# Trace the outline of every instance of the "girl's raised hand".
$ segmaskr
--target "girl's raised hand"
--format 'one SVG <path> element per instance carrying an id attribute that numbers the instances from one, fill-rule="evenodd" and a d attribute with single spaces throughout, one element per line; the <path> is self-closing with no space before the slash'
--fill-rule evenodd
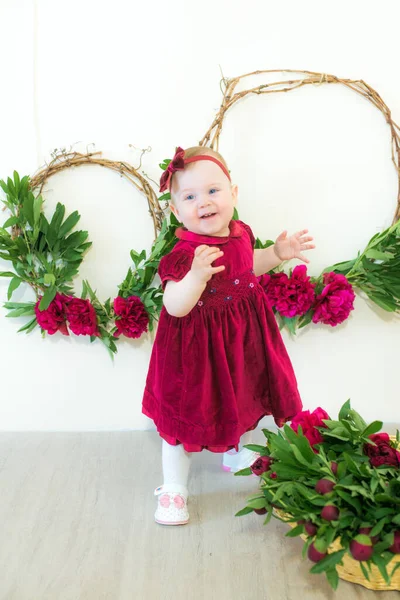
<path id="1" fill-rule="evenodd" d="M 209 281 L 213 275 L 225 269 L 224 264 L 217 267 L 212 267 L 212 262 L 221 257 L 224 253 L 217 247 L 213 246 L 201 245 L 195 249 L 194 257 L 191 268 L 192 273 L 200 282 L 205 283 Z"/>
<path id="2" fill-rule="evenodd" d="M 309 232 L 307 228 L 296 233 L 289 237 L 287 237 L 287 230 L 283 231 L 278 237 L 274 245 L 274 250 L 279 259 L 283 261 L 295 258 L 298 258 L 306 263 L 310 262 L 306 257 L 301 254 L 301 252 L 307 250 L 315 248 L 315 245 L 306 243 L 312 241 L 313 237 L 304 235 Z"/>

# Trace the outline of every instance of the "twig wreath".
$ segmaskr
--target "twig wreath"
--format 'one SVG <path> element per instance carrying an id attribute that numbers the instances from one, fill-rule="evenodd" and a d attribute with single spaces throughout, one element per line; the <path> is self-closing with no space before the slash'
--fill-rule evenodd
<path id="1" fill-rule="evenodd" d="M 170 193 L 165 193 L 158 198 L 146 175 L 126 162 L 117 162 L 101 158 L 99 152 L 82 154 L 62 149 L 52 153 L 52 161 L 31 178 L 27 175 L 21 179 L 17 171 L 6 181 L 0 180 L 0 185 L 7 197 L 1 201 L 12 214 L 0 228 L 0 258 L 12 262 L 14 271 L 0 272 L 0 276 L 11 278 L 8 290 L 7 317 L 32 317 L 19 331 L 31 332 L 38 324 L 43 335 L 59 333 L 91 336 L 89 340 L 101 339 L 112 357 L 117 351 L 116 343 L 119 337 L 137 338 L 154 327 L 162 306 L 162 288 L 152 284 L 161 258 L 171 251 L 176 242 L 175 231 L 179 223 L 172 214 L 166 215 Z M 354 289 L 364 292 L 371 301 L 387 311 L 400 311 L 400 128 L 393 120 L 389 109 L 377 92 L 362 80 L 341 79 L 332 75 L 303 71 L 266 70 L 253 72 L 231 79 L 221 79 L 223 100 L 214 121 L 199 144 L 217 150 L 225 113 L 245 95 L 288 92 L 306 85 L 342 84 L 364 97 L 382 112 L 391 130 L 391 152 L 399 183 L 396 209 L 391 227 L 372 237 L 363 252 L 359 252 L 356 258 L 329 266 L 317 277 L 308 276 L 305 265 L 297 266 L 286 274 L 281 266 L 260 278 L 281 328 L 285 326 L 292 334 L 311 322 L 335 326 L 344 321 L 353 309 Z M 45 183 L 52 175 L 66 169 L 88 164 L 110 168 L 129 180 L 147 199 L 149 211 L 154 223 L 155 239 L 148 257 L 145 250 L 129 252 L 134 265 L 129 267 L 125 279 L 118 287 L 118 296 L 101 303 L 87 280 L 83 281 L 81 297 L 75 297 L 71 282 L 77 274 L 85 252 L 91 245 L 86 231 L 72 231 L 81 217 L 76 210 L 65 219 L 65 206 L 59 203 L 49 223 L 42 210 L 44 201 L 42 191 Z M 235 93 L 235 86 L 245 77 L 276 72 L 302 75 L 302 78 L 263 84 Z M 36 302 L 10 302 L 13 293 L 24 282 L 35 291 Z M 264 248 L 274 243 L 270 239 L 263 243 L 257 237 L 256 248 Z M 167 169 L 171 159 L 165 159 L 160 165 L 161 169 Z"/>

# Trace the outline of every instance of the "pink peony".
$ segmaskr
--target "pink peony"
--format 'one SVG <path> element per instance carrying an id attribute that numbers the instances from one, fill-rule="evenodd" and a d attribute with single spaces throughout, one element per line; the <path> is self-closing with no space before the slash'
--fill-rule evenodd
<path id="1" fill-rule="evenodd" d="M 304 436 L 308 439 L 312 447 L 317 444 L 323 442 L 323 437 L 316 427 L 327 427 L 323 422 L 323 419 L 330 419 L 329 415 L 321 408 L 317 407 L 311 414 L 309 410 L 298 413 L 293 419 L 290 426 L 296 433 L 301 425 Z M 314 452 L 317 453 L 317 449 L 313 448 Z"/>
<path id="2" fill-rule="evenodd" d="M 117 337 L 122 334 L 130 338 L 139 338 L 147 329 L 149 321 L 149 316 L 141 299 L 137 296 L 130 296 L 126 299 L 119 296 L 114 299 L 114 308 L 115 314 L 119 317 L 114 321 L 118 331 L 113 334 Z"/>
<path id="3" fill-rule="evenodd" d="M 76 335 L 81 335 L 100 336 L 97 326 L 97 316 L 94 308 L 88 299 L 84 299 L 72 297 L 69 297 L 66 302 L 66 315 L 71 331 Z"/>
<path id="4" fill-rule="evenodd" d="M 40 327 L 51 335 L 52 335 L 59 331 L 64 335 L 69 335 L 66 323 L 65 310 L 65 303 L 68 297 L 57 292 L 55 297 L 51 302 L 47 309 L 40 311 L 39 306 L 42 297 L 39 298 L 34 308 L 37 321 Z"/>
<path id="5" fill-rule="evenodd" d="M 314 312 L 312 320 L 315 324 L 320 322 L 334 326 L 338 325 L 348 318 L 349 314 L 354 308 L 353 302 L 355 298 L 355 294 L 352 286 L 344 275 L 332 272 L 323 274 L 323 279 L 325 286 L 320 295 L 316 298 L 313 306 Z"/>
<path id="6" fill-rule="evenodd" d="M 305 265 L 299 265 L 294 268 L 290 278 L 284 273 L 275 273 L 271 275 L 265 274 L 259 278 L 259 282 L 263 287 L 273 307 L 283 316 L 290 318 L 299 315 L 304 315 L 311 307 L 315 298 L 314 288 L 315 284 L 310 282 L 310 278 L 307 274 L 307 269 Z"/>

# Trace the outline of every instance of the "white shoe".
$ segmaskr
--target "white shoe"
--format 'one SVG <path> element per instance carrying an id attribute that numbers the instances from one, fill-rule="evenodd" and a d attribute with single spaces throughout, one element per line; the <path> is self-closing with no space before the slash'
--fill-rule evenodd
<path id="1" fill-rule="evenodd" d="M 188 498 L 188 491 L 185 486 L 177 484 L 166 484 L 155 489 L 154 495 L 158 497 L 158 505 L 155 514 L 155 521 L 160 524 L 165 525 L 182 525 L 188 523 L 189 519 L 189 514 L 187 506 Z"/>
<path id="2" fill-rule="evenodd" d="M 223 461 L 222 466 L 223 470 L 228 471 L 234 473 L 243 469 L 249 467 L 259 458 L 260 454 L 246 448 L 244 448 L 238 452 L 231 450 L 223 454 Z"/>

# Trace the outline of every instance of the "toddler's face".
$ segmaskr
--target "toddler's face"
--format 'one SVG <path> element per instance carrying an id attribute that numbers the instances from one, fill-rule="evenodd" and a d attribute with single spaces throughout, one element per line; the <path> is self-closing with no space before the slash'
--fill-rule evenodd
<path id="1" fill-rule="evenodd" d="M 229 236 L 229 223 L 232 218 L 237 199 L 238 187 L 232 184 L 219 166 L 211 161 L 205 160 L 193 163 L 182 171 L 175 172 L 173 177 L 171 190 L 174 203 L 170 203 L 171 210 L 189 231 L 202 235 L 219 236 Z"/>

